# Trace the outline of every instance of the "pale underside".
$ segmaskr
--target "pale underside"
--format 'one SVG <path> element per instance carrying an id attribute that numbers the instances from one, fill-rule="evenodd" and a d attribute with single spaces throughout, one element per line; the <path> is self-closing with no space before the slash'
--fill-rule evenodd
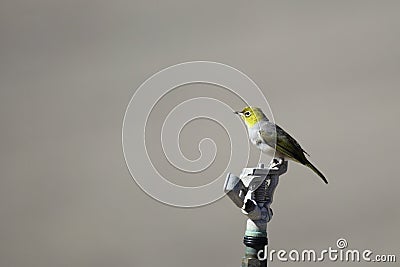
<path id="1" fill-rule="evenodd" d="M 266 121 L 261 121 L 250 127 L 248 127 L 248 132 L 250 141 L 259 149 L 264 153 L 272 157 L 277 158 L 290 159 L 285 155 L 275 150 L 275 146 L 274 145 L 270 145 L 265 142 L 260 135 L 260 130 L 267 131 L 271 132 L 271 136 L 275 134 L 274 131 L 276 130 L 272 127 L 271 126 L 272 124 Z M 277 143 L 275 141 L 275 139 L 273 143 Z"/>

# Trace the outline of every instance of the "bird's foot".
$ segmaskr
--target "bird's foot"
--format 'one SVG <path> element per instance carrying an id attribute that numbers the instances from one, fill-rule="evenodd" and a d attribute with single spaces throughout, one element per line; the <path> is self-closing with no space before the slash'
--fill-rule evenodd
<path id="1" fill-rule="evenodd" d="M 284 159 L 282 158 L 275 158 L 271 161 L 270 166 L 270 168 L 280 168 L 278 167 L 284 163 Z"/>

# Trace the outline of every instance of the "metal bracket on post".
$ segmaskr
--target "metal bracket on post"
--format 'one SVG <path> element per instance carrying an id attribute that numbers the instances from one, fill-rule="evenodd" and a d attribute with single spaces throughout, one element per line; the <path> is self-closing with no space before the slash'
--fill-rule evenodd
<path id="1" fill-rule="evenodd" d="M 266 260 L 259 260 L 257 253 L 268 245 L 267 228 L 267 223 L 272 219 L 273 213 L 270 207 L 273 200 L 274 192 L 278 184 L 280 175 L 284 174 L 287 170 L 288 162 L 284 160 L 282 163 L 265 168 L 263 163 L 256 168 L 243 168 L 240 178 L 230 173 L 227 176 L 224 186 L 224 191 L 233 202 L 241 209 L 244 214 L 248 216 L 245 235 L 243 241 L 246 247 L 245 254 L 242 260 L 242 267 L 260 267 L 267 266 Z"/>

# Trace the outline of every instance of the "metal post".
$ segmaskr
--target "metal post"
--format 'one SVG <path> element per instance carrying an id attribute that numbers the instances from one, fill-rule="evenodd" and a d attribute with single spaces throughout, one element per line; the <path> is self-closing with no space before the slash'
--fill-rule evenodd
<path id="1" fill-rule="evenodd" d="M 273 213 L 270 207 L 273 200 L 274 193 L 279 181 L 279 176 L 285 173 L 288 165 L 287 161 L 283 161 L 282 163 L 270 166 L 266 168 L 261 164 L 256 168 L 243 168 L 240 178 L 230 173 L 227 176 L 224 187 L 224 191 L 230 198 L 248 217 L 245 234 L 243 241 L 246 247 L 245 251 L 245 255 L 242 260 L 242 267 L 262 267 L 267 266 L 267 260 L 259 260 L 257 253 L 268 245 L 267 227 L 267 223 L 272 219 Z"/>

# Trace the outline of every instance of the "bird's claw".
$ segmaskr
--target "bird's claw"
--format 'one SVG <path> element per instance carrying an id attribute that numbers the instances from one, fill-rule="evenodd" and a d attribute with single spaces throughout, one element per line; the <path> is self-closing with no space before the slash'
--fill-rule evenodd
<path id="1" fill-rule="evenodd" d="M 271 161 L 270 166 L 270 168 L 280 168 L 278 167 L 284 163 L 284 159 L 282 158 L 275 158 Z"/>

